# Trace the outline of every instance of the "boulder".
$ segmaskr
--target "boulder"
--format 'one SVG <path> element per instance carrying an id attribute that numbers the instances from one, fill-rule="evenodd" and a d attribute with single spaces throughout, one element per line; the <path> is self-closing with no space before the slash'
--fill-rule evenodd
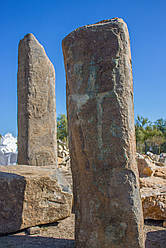
<path id="1" fill-rule="evenodd" d="M 156 165 L 156 169 L 153 176 L 149 177 L 144 177 L 140 178 L 140 184 L 141 190 L 140 188 L 142 202 L 143 208 L 144 219 L 164 220 L 166 220 L 166 172 L 166 168 L 164 171 L 164 168 L 158 168 L 158 170 Z"/>
<path id="2" fill-rule="evenodd" d="M 147 154 L 148 156 L 156 165 L 161 166 L 166 166 L 166 153 L 161 153 L 160 155 L 154 154 L 153 153 L 148 151 Z M 145 156 L 147 155 L 142 155 Z"/>
<path id="3" fill-rule="evenodd" d="M 153 153 L 148 151 L 147 154 L 153 161 L 158 162 L 160 158 L 160 155 L 154 154 Z"/>
<path id="4" fill-rule="evenodd" d="M 72 193 L 69 184 L 65 180 L 60 170 L 52 168 L 44 167 L 29 166 L 21 165 L 22 166 L 16 165 L 18 166 L 0 166 L 0 233 L 9 233 L 17 231 L 26 228 L 39 225 L 41 224 L 52 223 L 70 216 L 71 212 L 72 202 Z"/>
<path id="5" fill-rule="evenodd" d="M 160 155 L 159 162 L 163 163 L 166 167 L 166 153 L 161 153 Z"/>
<path id="6" fill-rule="evenodd" d="M 57 140 L 58 148 L 58 157 L 63 158 L 67 156 L 69 156 L 69 150 L 66 145 L 67 144 L 61 141 L 62 140 Z"/>
<path id="7" fill-rule="evenodd" d="M 155 163 L 146 155 L 141 155 L 137 153 L 136 157 L 137 163 L 139 174 L 140 177 L 145 176 L 150 176 L 154 173 L 155 167 Z"/>

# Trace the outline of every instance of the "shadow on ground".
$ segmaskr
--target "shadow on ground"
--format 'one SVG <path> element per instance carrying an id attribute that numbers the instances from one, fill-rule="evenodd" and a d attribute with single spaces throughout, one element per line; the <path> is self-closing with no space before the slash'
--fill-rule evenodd
<path id="1" fill-rule="evenodd" d="M 13 235 L 8 235 L 10 236 L 0 237 L 0 248 L 46 248 L 44 247 L 51 248 L 74 248 L 74 240 L 64 239 L 60 239 L 48 237 L 39 237 L 41 236 L 33 237 L 29 236 Z"/>
<path id="2" fill-rule="evenodd" d="M 162 230 L 160 230 L 158 231 L 148 232 L 146 237 L 145 246 L 147 248 L 165 248 L 166 246 L 166 231 Z"/>
<path id="3" fill-rule="evenodd" d="M 0 248 L 46 248 L 44 247 L 51 248 L 74 248 L 74 243 L 75 243 L 73 239 L 56 238 L 52 237 L 36 236 L 32 236 L 26 235 L 22 233 L 12 234 L 14 235 L 1 236 L 0 239 Z M 153 230 L 153 228 L 156 228 L 156 226 L 152 226 L 152 229 L 149 231 L 146 234 L 145 248 L 165 248 L 166 246 L 166 230 Z"/>

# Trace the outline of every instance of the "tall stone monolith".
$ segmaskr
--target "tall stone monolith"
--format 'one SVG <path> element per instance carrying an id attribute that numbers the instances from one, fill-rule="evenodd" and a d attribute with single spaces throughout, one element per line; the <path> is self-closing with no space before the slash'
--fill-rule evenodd
<path id="1" fill-rule="evenodd" d="M 51 165 L 56 164 L 57 143 L 56 136 L 56 114 L 55 91 L 55 71 L 53 66 L 47 56 L 43 47 L 32 34 L 28 34 L 19 42 L 18 59 L 18 75 L 17 73 L 18 81 L 17 89 L 18 97 L 18 164 L 41 166 Z"/>
<path id="2" fill-rule="evenodd" d="M 127 27 L 122 19 L 116 18 L 91 25 L 88 25 L 77 29 L 71 33 L 62 42 L 65 64 L 67 84 L 67 104 L 69 127 L 69 137 L 74 189 L 76 220 L 76 248 L 144 248 L 143 227 L 143 219 L 139 188 L 137 167 L 135 157 L 135 140 L 134 121 L 133 98 L 133 85 L 129 37 Z"/>

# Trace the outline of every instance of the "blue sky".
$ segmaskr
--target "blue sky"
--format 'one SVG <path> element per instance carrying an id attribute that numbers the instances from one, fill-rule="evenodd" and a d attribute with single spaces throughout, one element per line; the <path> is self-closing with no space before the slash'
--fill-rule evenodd
<path id="1" fill-rule="evenodd" d="M 94 23 L 104 19 L 108 19 L 116 17 L 120 17 L 124 19 L 128 26 L 130 35 L 132 54 L 134 89 L 135 116 L 142 115 L 153 121 L 161 117 L 166 119 L 166 103 L 165 99 L 166 89 L 166 81 L 165 77 L 166 63 L 166 20 L 165 16 L 166 8 L 166 0 L 117 0 L 86 0 L 82 1 L 76 0 L 64 1 L 54 0 L 30 0 L 26 1 L 20 0 L 7 0 L 0 3 L 0 29 L 1 33 L 0 44 L 1 51 L 0 60 L 0 108 L 1 112 L 0 125 L 0 134 L 4 134 L 10 131 L 13 135 L 17 135 L 17 66 L 18 46 L 19 40 L 23 38 L 27 33 L 33 33 L 46 50 L 47 54 L 55 67 L 56 75 L 56 94 L 57 114 L 66 113 L 65 82 L 65 75 L 61 43 L 62 39 L 68 34 L 76 28 L 88 24 Z"/>

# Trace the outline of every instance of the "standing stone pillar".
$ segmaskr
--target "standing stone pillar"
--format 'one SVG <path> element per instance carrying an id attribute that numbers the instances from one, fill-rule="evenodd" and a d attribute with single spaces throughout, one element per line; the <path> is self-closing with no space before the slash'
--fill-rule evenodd
<path id="1" fill-rule="evenodd" d="M 19 42 L 18 59 L 18 75 L 17 73 L 18 81 L 17 89 L 18 97 L 18 164 L 31 165 L 37 166 L 56 165 L 57 151 L 56 128 L 56 115 L 55 92 L 55 71 L 53 66 L 46 54 L 43 47 L 41 45 L 32 34 L 28 34 Z"/>
<path id="2" fill-rule="evenodd" d="M 135 157 L 135 140 L 134 121 L 133 98 L 133 85 L 129 37 L 127 27 L 122 19 L 115 18 L 92 25 L 85 26 L 77 29 L 68 35 L 63 41 L 63 49 L 67 82 L 67 104 L 69 127 L 69 144 L 71 156 L 74 190 L 76 218 L 76 248 L 144 248 L 142 206 L 140 198 L 137 168 Z"/>

